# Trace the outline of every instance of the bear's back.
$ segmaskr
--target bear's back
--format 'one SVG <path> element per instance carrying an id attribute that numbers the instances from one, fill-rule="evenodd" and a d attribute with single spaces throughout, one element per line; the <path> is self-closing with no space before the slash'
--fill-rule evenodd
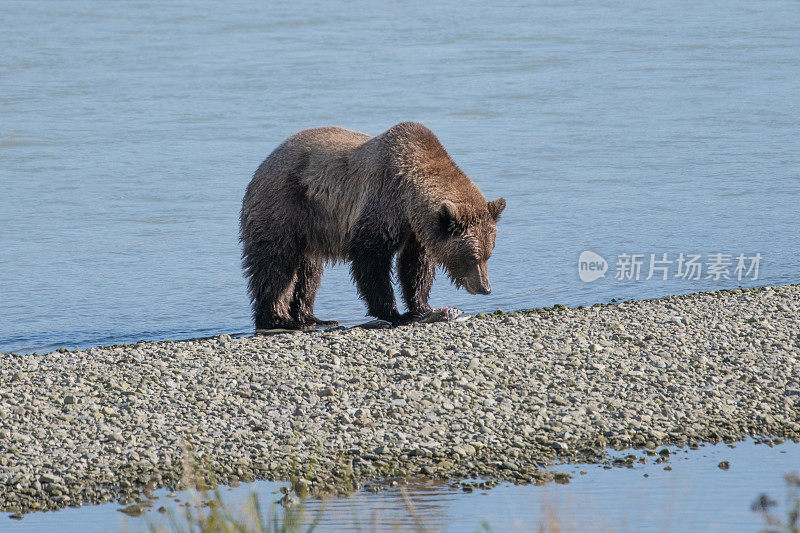
<path id="1" fill-rule="evenodd" d="M 344 156 L 351 153 L 371 138 L 368 134 L 336 126 L 327 126 L 302 130 L 293 135 L 286 140 L 285 144 L 311 152 L 321 154 Z"/>
<path id="2" fill-rule="evenodd" d="M 258 182 L 258 194 L 273 217 L 291 222 L 309 246 L 309 252 L 325 259 L 344 259 L 347 251 L 348 234 L 359 216 L 374 168 L 350 161 L 362 159 L 356 153 L 373 136 L 340 127 L 330 126 L 303 130 L 291 136 L 268 157 L 256 173 L 254 181 Z"/>

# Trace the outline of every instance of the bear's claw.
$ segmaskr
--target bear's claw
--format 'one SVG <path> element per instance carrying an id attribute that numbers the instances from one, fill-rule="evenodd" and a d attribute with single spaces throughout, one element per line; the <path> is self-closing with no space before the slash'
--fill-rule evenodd
<path id="1" fill-rule="evenodd" d="M 335 327 L 339 325 L 338 321 L 332 320 L 322 320 L 314 316 L 310 316 L 303 320 L 303 329 L 329 327 Z"/>
<path id="2" fill-rule="evenodd" d="M 397 326 L 401 326 L 423 321 L 426 316 L 430 314 L 430 312 L 425 313 L 407 312 L 399 315 L 396 319 L 392 320 L 392 325 L 396 327 Z"/>

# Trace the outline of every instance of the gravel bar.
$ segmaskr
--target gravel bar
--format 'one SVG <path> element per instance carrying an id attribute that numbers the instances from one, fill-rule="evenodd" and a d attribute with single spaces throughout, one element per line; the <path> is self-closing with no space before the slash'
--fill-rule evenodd
<path id="1" fill-rule="evenodd" d="M 292 481 L 297 493 L 342 493 L 411 476 L 451 480 L 478 479 L 538 484 L 558 476 L 544 467 L 565 461 L 608 462 L 610 449 L 645 448 L 758 438 L 800 439 L 800 285 L 791 286 L 730 290 L 578 308 L 556 307 L 477 316 L 463 323 L 441 323 L 382 330 L 355 329 L 236 338 L 226 335 L 200 340 L 155 342 L 35 355 L 0 354 L 0 510 L 17 513 L 117 500 L 129 504 L 156 487 L 182 488 L 187 456 L 200 465 L 197 470 L 225 485 L 258 479 Z"/>

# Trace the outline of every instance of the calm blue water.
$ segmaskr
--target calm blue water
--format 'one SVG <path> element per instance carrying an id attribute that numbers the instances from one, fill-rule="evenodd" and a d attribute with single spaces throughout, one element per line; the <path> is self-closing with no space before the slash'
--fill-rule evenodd
<path id="1" fill-rule="evenodd" d="M 437 133 L 453 156 L 489 197 L 505 196 L 509 201 L 490 268 L 494 293 L 485 298 L 455 291 L 441 275 L 431 303 L 479 311 L 562 304 L 574 305 L 735 286 L 798 282 L 800 269 L 797 206 L 800 195 L 800 5 L 795 0 L 703 2 L 571 2 L 542 4 L 315 2 L 125 2 L 4 0 L 0 5 L 0 289 L 0 350 L 31 350 L 250 331 L 249 307 L 239 264 L 237 218 L 241 197 L 254 169 L 277 144 L 298 129 L 332 123 L 376 134 L 401 120 L 421 120 Z M 594 250 L 612 264 L 620 253 L 761 253 L 760 279 L 615 281 L 612 274 L 590 285 L 578 279 L 577 257 L 584 250 Z M 344 266 L 327 270 L 318 300 L 318 316 L 353 323 L 365 314 Z"/>
<path id="2" fill-rule="evenodd" d="M 607 471 L 596 465 L 561 465 L 556 469 L 571 473 L 572 481 L 565 485 L 524 486 L 500 485 L 487 492 L 478 490 L 470 494 L 439 484 L 414 483 L 405 488 L 413 513 L 400 490 L 388 490 L 375 495 L 363 491 L 348 498 L 323 501 L 307 500 L 305 517 L 308 522 L 319 515 L 320 523 L 315 531 L 427 531 L 480 532 L 484 523 L 497 532 L 538 531 L 538 525 L 561 526 L 561 531 L 610 532 L 698 532 L 759 531 L 767 527 L 763 517 L 751 510 L 752 503 L 764 493 L 779 505 L 771 511 L 785 521 L 790 507 L 786 503 L 790 495 L 783 475 L 790 472 L 800 473 L 800 446 L 790 443 L 772 447 L 739 442 L 734 449 L 724 445 L 702 447 L 697 451 L 678 450 L 666 464 L 636 464 L 633 469 L 615 468 Z M 118 511 L 118 503 L 28 515 L 19 523 L 0 517 L 0 529 L 34 533 L 80 533 L 116 531 L 146 532 L 150 526 L 169 525 L 171 519 L 152 510 L 137 518 L 127 518 Z M 235 516 L 252 493 L 256 493 L 265 512 L 280 498 L 279 483 L 259 482 L 220 492 Z M 185 510 L 160 490 L 153 509 L 164 506 L 176 517 L 182 517 Z M 729 471 L 717 468 L 721 460 L 730 462 Z M 192 500 L 191 494 L 178 494 L 181 501 Z M 546 531 L 560 531 L 555 526 Z"/>
<path id="3" fill-rule="evenodd" d="M 304 127 L 335 124 L 376 134 L 405 119 L 427 123 L 488 197 L 506 196 L 508 203 L 490 268 L 494 293 L 489 297 L 470 296 L 438 281 L 431 301 L 437 305 L 454 305 L 471 312 L 562 304 L 575 305 L 748 285 L 800 282 L 798 203 L 800 199 L 800 4 L 793 0 L 704 2 L 560 2 L 529 4 L 366 2 L 124 2 L 3 0 L 0 11 L 0 351 L 36 350 L 250 331 L 249 308 L 239 265 L 237 221 L 241 197 L 254 169 L 285 137 Z M 762 490 L 781 500 L 782 474 L 797 464 L 797 447 L 738 450 L 666 472 L 655 466 L 578 476 L 570 485 L 535 488 L 500 487 L 487 494 L 460 495 L 445 488 L 419 488 L 412 494 L 428 525 L 473 531 L 484 518 L 498 530 L 524 530 L 551 506 L 570 524 L 589 530 L 598 520 L 616 530 L 756 529 L 761 523 L 748 506 Z M 681 253 L 763 256 L 758 279 L 712 279 L 683 280 L 673 264 L 667 280 L 616 281 L 613 270 L 619 253 L 666 254 L 673 260 Z M 120 515 L 113 506 L 28 516 L 22 523 L 0 521 L 0 529 L 57 530 L 116 529 Z M 336 502 L 324 528 L 337 530 L 355 513 L 368 523 L 375 512 L 383 524 L 409 526 L 407 510 L 396 493 Z M 318 299 L 318 315 L 352 324 L 364 315 L 345 267 L 328 269 Z M 597 252 L 611 264 L 605 278 L 588 284 L 578 277 L 577 258 L 584 249 Z M 730 472 L 715 469 L 721 459 L 732 460 Z"/>

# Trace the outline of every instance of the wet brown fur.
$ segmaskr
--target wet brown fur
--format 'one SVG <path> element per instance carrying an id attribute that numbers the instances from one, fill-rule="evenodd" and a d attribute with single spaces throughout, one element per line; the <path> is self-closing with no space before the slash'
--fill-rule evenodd
<path id="1" fill-rule="evenodd" d="M 453 282 L 473 293 L 489 293 L 486 263 L 494 246 L 497 220 L 506 203 L 502 198 L 489 203 L 471 180 L 459 169 L 434 134 L 421 123 L 402 123 L 375 137 L 338 127 L 306 129 L 285 140 L 257 169 L 244 197 L 240 222 L 240 239 L 243 245 L 243 265 L 248 281 L 256 328 L 307 328 L 331 323 L 318 320 L 313 313 L 315 297 L 325 262 L 348 261 L 361 298 L 366 301 L 370 315 L 398 324 L 409 322 L 429 311 L 428 298 L 437 265 L 444 267 Z M 404 316 L 397 311 L 391 281 L 394 254 L 397 253 L 398 276 L 408 311 Z"/>

